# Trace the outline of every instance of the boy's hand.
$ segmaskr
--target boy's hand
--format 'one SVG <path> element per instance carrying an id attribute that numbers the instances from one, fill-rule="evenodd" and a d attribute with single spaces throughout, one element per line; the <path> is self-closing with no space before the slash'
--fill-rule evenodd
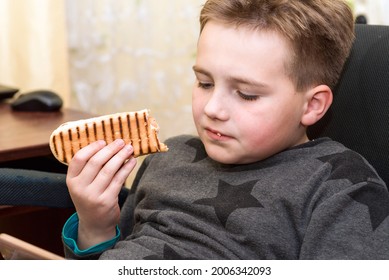
<path id="1" fill-rule="evenodd" d="M 78 247 L 82 250 L 113 238 L 116 234 L 116 226 L 119 221 L 120 209 L 118 203 L 118 195 L 126 179 L 134 168 L 136 164 L 136 159 L 132 158 L 133 150 L 132 146 L 128 145 L 122 140 L 116 140 L 108 145 L 103 141 L 97 141 L 87 146 L 76 153 L 69 165 L 66 182 L 71 196 L 79 217 L 78 242 Z"/>

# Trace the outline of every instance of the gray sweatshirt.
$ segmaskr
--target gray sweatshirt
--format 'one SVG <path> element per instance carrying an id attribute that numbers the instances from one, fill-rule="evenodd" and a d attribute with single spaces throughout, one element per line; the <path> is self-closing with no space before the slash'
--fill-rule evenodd
<path id="1" fill-rule="evenodd" d="M 386 185 L 362 156 L 327 138 L 318 139 L 282 152 L 262 161 L 245 165 L 224 165 L 216 162 L 208 157 L 200 140 L 190 136 L 179 136 L 165 141 L 169 147 L 169 152 L 148 156 L 144 161 L 133 184 L 131 192 L 122 209 L 120 226 L 122 238 L 116 245 L 100 254 L 91 255 L 84 258 L 119 259 L 389 259 L 389 195 Z M 65 247 L 67 258 L 79 258 L 72 251 Z"/>

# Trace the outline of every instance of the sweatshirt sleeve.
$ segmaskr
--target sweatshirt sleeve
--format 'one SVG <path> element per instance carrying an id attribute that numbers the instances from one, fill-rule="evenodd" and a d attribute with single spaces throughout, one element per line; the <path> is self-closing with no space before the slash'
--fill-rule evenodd
<path id="1" fill-rule="evenodd" d="M 313 212 L 304 237 L 300 253 L 300 259 L 389 259 L 389 195 L 386 186 L 382 182 L 367 181 L 354 184 L 340 192 L 331 195 L 316 206 Z"/>
<path id="2" fill-rule="evenodd" d="M 62 234 L 63 242 L 65 246 L 65 251 L 67 259 L 68 258 L 81 259 L 79 258 L 93 259 L 97 259 L 101 253 L 113 247 L 120 238 L 120 231 L 118 225 L 116 228 L 116 236 L 110 240 L 97 244 L 89 248 L 84 250 L 80 250 L 77 245 L 78 229 L 78 225 L 79 221 L 77 213 L 74 213 L 66 222 L 63 228 Z"/>

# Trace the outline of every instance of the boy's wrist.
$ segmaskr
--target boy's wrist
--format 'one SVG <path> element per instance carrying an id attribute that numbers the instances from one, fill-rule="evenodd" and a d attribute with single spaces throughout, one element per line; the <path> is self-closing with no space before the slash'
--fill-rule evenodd
<path id="1" fill-rule="evenodd" d="M 116 235 L 112 239 L 103 241 L 85 249 L 80 249 L 78 246 L 78 233 L 79 221 L 78 214 L 74 213 L 66 222 L 63 228 L 62 234 L 63 240 L 67 247 L 69 247 L 76 255 L 83 256 L 93 254 L 100 253 L 108 249 L 113 247 L 120 238 L 120 230 L 117 225 L 115 229 Z"/>
<path id="2" fill-rule="evenodd" d="M 84 227 L 82 223 L 80 221 L 78 228 L 78 234 L 77 245 L 80 250 L 84 250 L 94 246 L 98 244 L 103 243 L 114 238 L 117 234 L 116 226 L 115 226 L 108 228 L 100 229 L 102 228 L 96 229 L 91 229 L 87 227 Z"/>

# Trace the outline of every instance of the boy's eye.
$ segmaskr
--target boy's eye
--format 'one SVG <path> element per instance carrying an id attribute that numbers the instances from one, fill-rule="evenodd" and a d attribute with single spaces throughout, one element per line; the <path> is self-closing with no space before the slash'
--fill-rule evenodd
<path id="1" fill-rule="evenodd" d="M 198 82 L 198 87 L 204 89 L 211 89 L 213 87 L 213 83 L 203 82 Z"/>
<path id="2" fill-rule="evenodd" d="M 260 97 L 256 95 L 251 95 L 245 94 L 239 91 L 238 90 L 238 95 L 243 99 L 249 101 L 254 101 L 258 99 Z"/>

